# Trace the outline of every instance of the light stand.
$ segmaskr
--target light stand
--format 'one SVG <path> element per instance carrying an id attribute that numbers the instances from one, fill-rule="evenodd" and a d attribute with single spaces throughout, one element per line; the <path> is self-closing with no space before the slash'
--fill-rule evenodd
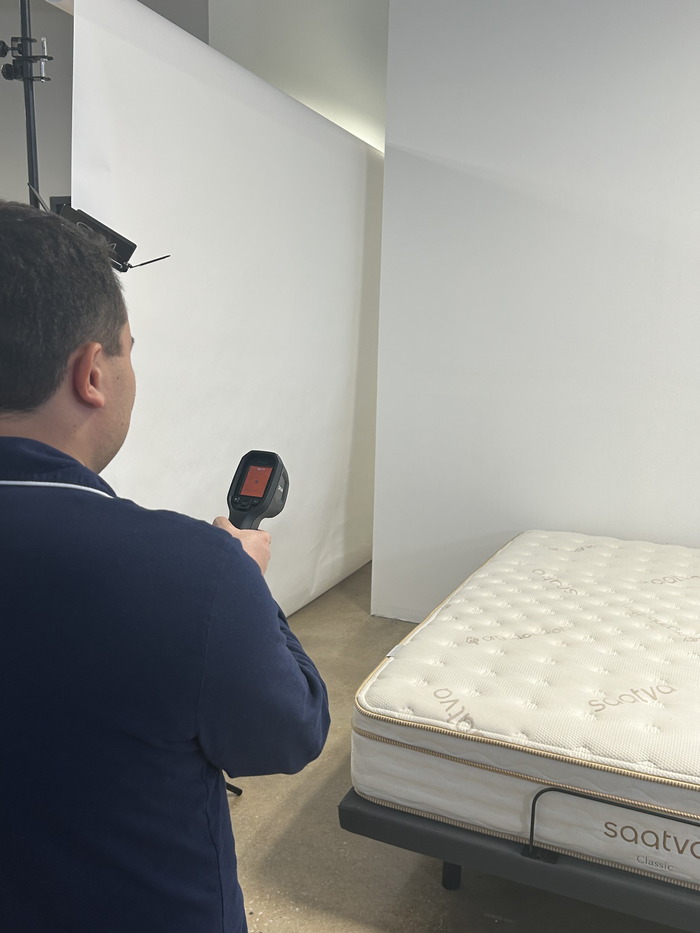
<path id="1" fill-rule="evenodd" d="M 47 41 L 44 37 L 40 41 L 41 54 L 31 55 L 32 46 L 37 40 L 31 37 L 31 23 L 30 0 L 20 0 L 21 36 L 12 37 L 10 45 L 0 39 L 0 59 L 11 53 L 12 61 L 2 66 L 0 72 L 6 80 L 22 80 L 24 84 L 29 200 L 31 206 L 51 211 L 40 195 L 34 87 L 35 82 L 45 83 L 51 79 L 46 74 L 46 63 L 54 58 L 47 54 Z M 137 245 L 80 210 L 74 210 L 70 205 L 70 199 L 51 199 L 58 214 L 64 219 L 90 231 L 101 238 L 110 246 L 113 264 L 118 271 L 122 272 L 168 258 L 163 256 L 133 266 L 129 261 Z M 34 65 L 38 65 L 38 74 L 34 73 Z"/>
<path id="2" fill-rule="evenodd" d="M 45 38 L 41 39 L 41 54 L 32 55 L 32 46 L 36 41 L 31 35 L 31 21 L 30 0 L 20 0 L 21 36 L 12 37 L 9 47 L 4 41 L 0 41 L 0 57 L 5 57 L 10 51 L 13 61 L 2 66 L 1 73 L 6 80 L 23 80 L 24 90 L 28 176 L 30 192 L 30 204 L 35 207 L 40 207 L 38 158 L 34 93 L 34 81 L 44 83 L 50 80 L 45 73 L 46 62 L 53 60 L 47 53 L 47 43 Z M 39 64 L 39 75 L 34 74 L 34 64 Z"/>

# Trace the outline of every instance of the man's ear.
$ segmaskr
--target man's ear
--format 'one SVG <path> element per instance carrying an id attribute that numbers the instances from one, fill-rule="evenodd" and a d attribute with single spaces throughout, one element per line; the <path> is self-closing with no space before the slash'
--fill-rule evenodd
<path id="1" fill-rule="evenodd" d="M 104 391 L 103 374 L 101 366 L 104 355 L 104 351 L 101 343 L 91 342 L 83 345 L 73 354 L 69 365 L 71 369 L 72 386 L 78 400 L 87 405 L 94 408 L 100 408 L 104 407 L 106 399 Z"/>

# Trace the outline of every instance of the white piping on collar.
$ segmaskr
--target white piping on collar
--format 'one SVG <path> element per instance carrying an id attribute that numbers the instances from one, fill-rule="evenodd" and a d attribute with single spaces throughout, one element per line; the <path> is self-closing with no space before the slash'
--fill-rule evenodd
<path id="1" fill-rule="evenodd" d="M 114 497 L 108 493 L 91 487 L 87 487 L 77 484 L 60 483 L 50 482 L 22 481 L 0 480 L 0 485 L 9 486 L 53 487 L 82 490 L 100 495 L 112 499 Z"/>

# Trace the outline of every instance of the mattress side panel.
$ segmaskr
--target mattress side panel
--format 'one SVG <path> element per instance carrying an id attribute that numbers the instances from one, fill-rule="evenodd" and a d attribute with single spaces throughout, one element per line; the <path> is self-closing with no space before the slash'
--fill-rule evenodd
<path id="1" fill-rule="evenodd" d="M 697 820 L 638 810 L 612 797 L 605 799 L 580 798 L 546 783 L 499 771 L 467 767 L 447 757 L 432 757 L 411 748 L 379 742 L 374 737 L 353 733 L 352 778 L 356 792 L 370 800 L 409 812 L 527 844 L 532 830 L 535 846 L 600 862 L 700 890 L 700 827 Z M 533 801 L 541 790 L 545 792 L 537 802 L 533 829 Z M 634 799 L 636 788 L 628 785 L 628 800 Z"/>

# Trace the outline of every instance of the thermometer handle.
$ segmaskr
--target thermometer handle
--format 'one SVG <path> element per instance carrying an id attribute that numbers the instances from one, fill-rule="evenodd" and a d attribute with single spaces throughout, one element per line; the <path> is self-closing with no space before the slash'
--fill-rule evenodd
<path id="1" fill-rule="evenodd" d="M 261 521 L 265 516 L 263 515 L 254 516 L 249 515 L 237 515 L 232 512 L 229 515 L 229 520 L 238 528 L 242 530 L 247 529 L 253 529 L 257 530 Z"/>

